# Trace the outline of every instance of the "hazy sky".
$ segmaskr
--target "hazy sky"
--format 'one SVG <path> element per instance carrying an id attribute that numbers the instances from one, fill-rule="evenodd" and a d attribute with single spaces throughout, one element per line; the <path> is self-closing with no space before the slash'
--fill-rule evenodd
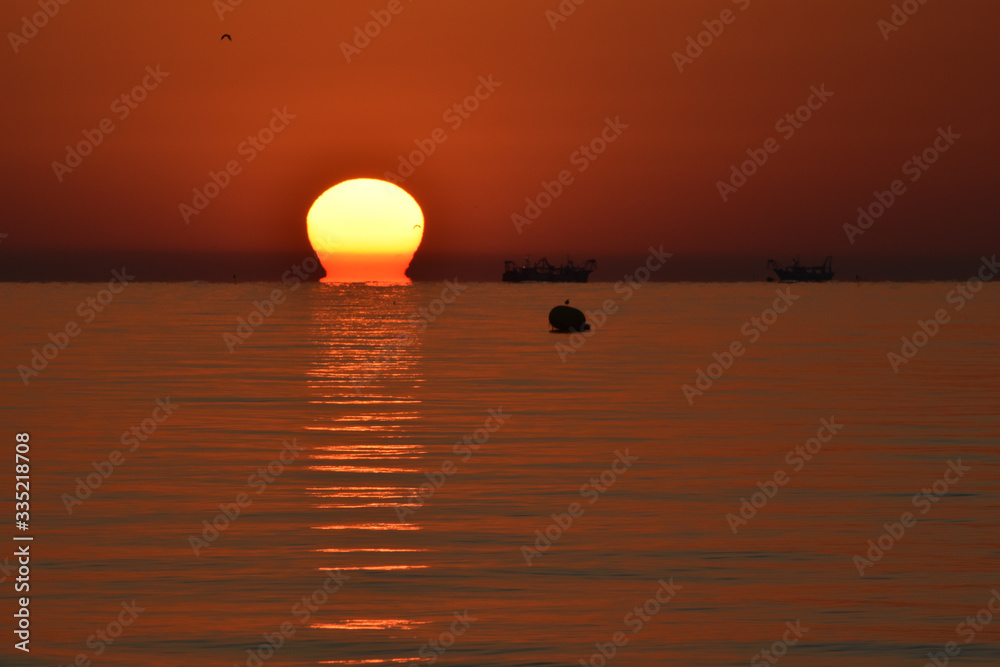
<path id="1" fill-rule="evenodd" d="M 41 10 L 36 0 L 6 0 L 0 9 L 3 138 L 0 264 L 36 251 L 308 252 L 304 216 L 317 195 L 343 179 L 399 172 L 399 154 L 435 148 L 402 184 L 422 205 L 427 221 L 421 254 L 438 257 L 456 254 L 591 256 L 641 254 L 653 243 L 681 255 L 922 256 L 969 257 L 997 249 L 998 76 L 1000 4 L 990 0 L 902 3 L 919 9 L 897 30 L 888 31 L 894 3 L 869 0 L 732 0 L 651 2 L 588 0 L 556 21 L 560 0 L 398 0 L 244 2 L 219 16 L 226 0 L 68 2 L 37 31 L 22 21 Z M 843 227 L 898 179 L 905 188 L 883 216 L 850 243 Z M 517 230 L 511 219 L 565 170 L 562 192 L 532 223 Z M 187 225 L 180 205 L 196 206 L 195 193 L 232 162 L 228 182 Z M 768 160 L 738 188 L 719 191 L 750 150 Z M 95 136 L 103 120 L 112 130 L 69 172 L 65 147 Z M 951 127 L 947 149 L 926 171 L 904 163 L 933 145 Z M 344 55 L 374 15 L 388 24 Z M 593 161 L 578 151 L 603 134 L 613 139 Z M 687 40 L 711 28 L 720 33 L 699 53 Z M 776 123 L 811 101 L 806 122 Z M 258 149 L 246 141 L 269 126 Z"/>

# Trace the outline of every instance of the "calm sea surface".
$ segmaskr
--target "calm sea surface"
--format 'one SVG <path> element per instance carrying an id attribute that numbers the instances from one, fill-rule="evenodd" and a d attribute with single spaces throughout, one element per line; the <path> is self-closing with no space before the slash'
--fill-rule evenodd
<path id="1" fill-rule="evenodd" d="M 793 285 L 782 302 L 774 284 L 648 284 L 630 293 L 611 284 L 555 285 L 468 284 L 450 294 L 442 283 L 395 287 L 264 284 L 135 284 L 91 315 L 86 298 L 99 298 L 102 284 L 0 285 L 3 493 L 9 547 L 0 551 L 4 665 L 103 665 L 128 666 L 275 665 L 771 665 L 923 665 L 954 640 L 952 665 L 982 666 L 1000 663 L 1000 614 L 987 607 L 1000 584 L 1000 339 L 1000 287 L 990 284 L 967 299 L 950 283 Z M 31 654 L 13 649 L 15 536 L 30 535 Z M 551 334 L 546 313 L 563 300 L 594 313 L 608 300 L 615 311 L 588 337 Z M 13 526 L 15 435 L 30 432 L 30 527 L 20 532 Z M 17 370 L 63 330 L 73 321 L 80 332 L 24 385 Z M 895 372 L 887 357 L 940 309 L 949 321 L 939 325 Z M 251 314 L 274 290 L 283 300 L 266 319 Z"/>

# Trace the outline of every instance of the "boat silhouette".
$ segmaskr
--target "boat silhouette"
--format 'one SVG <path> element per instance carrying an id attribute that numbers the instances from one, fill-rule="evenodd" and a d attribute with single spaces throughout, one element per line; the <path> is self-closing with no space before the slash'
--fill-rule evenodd
<path id="1" fill-rule="evenodd" d="M 597 271 L 596 260 L 590 259 L 581 267 L 574 265 L 572 260 L 567 259 L 567 264 L 556 267 L 551 264 L 543 257 L 532 265 L 527 258 L 524 265 L 520 267 L 516 266 L 515 262 L 509 260 L 505 262 L 505 270 L 502 278 L 503 282 L 566 282 L 587 283 L 590 273 Z"/>
<path id="2" fill-rule="evenodd" d="M 794 259 L 792 265 L 784 266 L 772 259 L 768 260 L 767 267 L 777 275 L 778 281 L 783 283 L 802 282 L 826 282 L 831 280 L 834 275 L 832 268 L 832 257 L 828 255 L 822 265 L 816 266 L 800 266 L 798 258 Z M 767 277 L 768 282 L 773 282 L 773 278 Z"/>

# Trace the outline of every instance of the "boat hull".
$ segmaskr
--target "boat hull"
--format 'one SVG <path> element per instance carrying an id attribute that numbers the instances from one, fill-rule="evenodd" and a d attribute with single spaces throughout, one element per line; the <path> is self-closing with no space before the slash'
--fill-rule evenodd
<path id="1" fill-rule="evenodd" d="M 589 278 L 589 271 L 574 275 L 561 275 L 557 276 L 550 274 L 540 274 L 533 272 L 527 272 L 516 271 L 512 272 L 504 272 L 502 282 L 518 283 L 527 282 L 547 282 L 570 283 L 587 283 Z"/>
<path id="2" fill-rule="evenodd" d="M 814 266 L 801 265 L 796 259 L 791 266 L 783 266 L 773 259 L 768 260 L 768 269 L 774 272 L 778 279 L 782 283 L 808 282 L 813 283 L 819 283 L 831 281 L 835 273 L 832 269 L 832 257 L 827 257 L 822 265 Z"/>
<path id="3" fill-rule="evenodd" d="M 505 261 L 505 270 L 502 277 L 503 282 L 517 283 L 528 282 L 577 283 L 588 283 L 589 275 L 597 269 L 595 260 L 588 260 L 584 266 L 578 266 L 569 261 L 567 265 L 553 266 L 543 258 L 533 265 L 527 262 L 522 266 L 516 266 L 513 261 Z"/>
<path id="4" fill-rule="evenodd" d="M 833 277 L 833 272 L 826 272 L 814 274 L 805 273 L 788 270 L 777 270 L 774 272 L 778 275 L 779 282 L 785 283 L 800 282 L 812 282 L 817 283 L 830 281 Z"/>

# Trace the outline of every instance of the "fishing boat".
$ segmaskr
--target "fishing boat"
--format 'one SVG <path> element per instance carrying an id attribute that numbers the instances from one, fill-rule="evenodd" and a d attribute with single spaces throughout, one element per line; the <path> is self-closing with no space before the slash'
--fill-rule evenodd
<path id="1" fill-rule="evenodd" d="M 798 259 L 794 259 L 790 266 L 783 266 L 773 259 L 768 260 L 767 267 L 777 275 L 779 283 L 808 282 L 828 282 L 835 276 L 832 267 L 832 257 L 828 255 L 822 265 L 816 266 L 805 266 L 800 264 Z M 767 277 L 768 282 L 773 282 L 773 277 Z"/>
<path id="2" fill-rule="evenodd" d="M 590 259 L 581 267 L 573 264 L 572 260 L 567 260 L 567 264 L 559 266 L 553 266 L 543 257 L 532 265 L 528 258 L 523 265 L 519 267 L 512 261 L 505 261 L 505 269 L 502 280 L 506 282 L 518 283 L 523 282 L 564 282 L 587 283 L 590 273 L 597 271 L 596 260 Z"/>

